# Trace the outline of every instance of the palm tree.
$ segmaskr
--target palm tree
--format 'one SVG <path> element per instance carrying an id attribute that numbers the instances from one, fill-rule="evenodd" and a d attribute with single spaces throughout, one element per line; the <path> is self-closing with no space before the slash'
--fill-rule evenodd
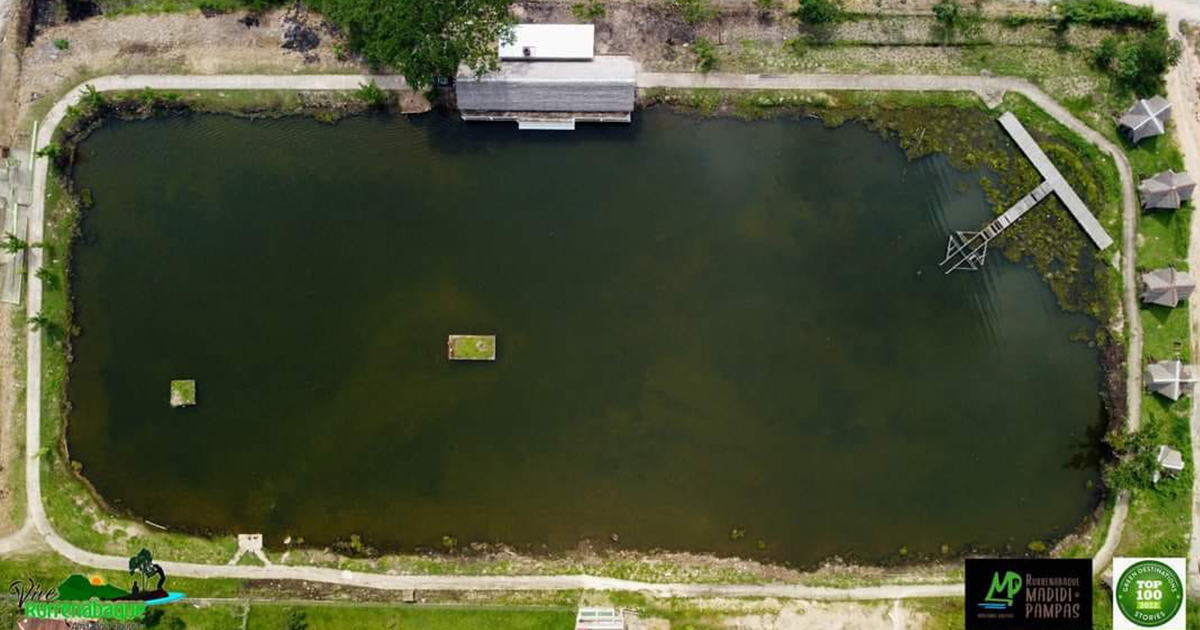
<path id="1" fill-rule="evenodd" d="M 4 251 L 11 254 L 15 254 L 25 250 L 29 247 L 29 243 L 9 231 L 4 237 L 3 240 L 0 244 Z"/>

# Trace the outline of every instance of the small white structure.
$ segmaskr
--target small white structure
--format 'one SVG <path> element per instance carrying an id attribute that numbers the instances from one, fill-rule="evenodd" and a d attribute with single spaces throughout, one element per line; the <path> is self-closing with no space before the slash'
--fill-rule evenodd
<path id="1" fill-rule="evenodd" d="M 1174 474 L 1183 471 L 1185 466 L 1181 452 L 1165 445 L 1160 445 L 1157 452 L 1156 461 L 1160 469 L 1155 471 L 1153 477 L 1153 482 L 1157 483 L 1161 477 L 1161 472 L 1164 471 L 1170 474 Z"/>
<path id="2" fill-rule="evenodd" d="M 612 608 L 581 607 L 578 611 L 574 630 L 628 630 L 622 612 Z"/>
<path id="3" fill-rule="evenodd" d="M 594 55 L 594 24 L 521 24 L 513 27 L 511 42 L 502 39 L 499 44 L 499 56 L 502 61 L 514 60 L 591 60 Z"/>

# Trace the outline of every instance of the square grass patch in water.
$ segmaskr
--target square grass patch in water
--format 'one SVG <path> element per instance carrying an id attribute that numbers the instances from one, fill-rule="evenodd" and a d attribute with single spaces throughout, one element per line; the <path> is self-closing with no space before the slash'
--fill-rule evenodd
<path id="1" fill-rule="evenodd" d="M 494 361 L 496 354 L 496 340 L 494 335 L 449 335 L 448 342 L 448 356 L 450 360 L 483 361 Z"/>
<path id="2" fill-rule="evenodd" d="M 194 380 L 172 380 L 170 384 L 170 403 L 172 407 L 191 406 L 196 404 L 196 385 Z"/>

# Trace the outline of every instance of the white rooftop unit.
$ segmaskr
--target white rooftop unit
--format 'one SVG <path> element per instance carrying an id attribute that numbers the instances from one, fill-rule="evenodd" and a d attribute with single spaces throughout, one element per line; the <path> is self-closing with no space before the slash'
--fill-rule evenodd
<path id="1" fill-rule="evenodd" d="M 613 608 L 597 608 L 587 607 L 578 609 L 575 630 L 626 630 L 624 618 L 621 612 Z"/>
<path id="2" fill-rule="evenodd" d="M 592 59 L 594 55 L 594 24 L 521 24 L 513 27 L 511 42 L 505 42 L 503 37 L 499 43 L 499 56 L 501 60 L 585 60 Z"/>

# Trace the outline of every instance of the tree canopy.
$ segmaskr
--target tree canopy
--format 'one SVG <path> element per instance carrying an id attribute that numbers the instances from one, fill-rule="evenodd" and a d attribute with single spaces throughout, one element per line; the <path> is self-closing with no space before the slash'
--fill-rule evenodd
<path id="1" fill-rule="evenodd" d="M 498 63 L 496 44 L 499 37 L 508 33 L 514 20 L 509 10 L 509 0 L 316 0 L 315 5 L 324 15 L 346 32 L 350 46 L 363 54 L 372 65 L 392 67 L 402 73 L 411 87 L 421 89 L 430 87 L 438 77 L 455 75 L 461 63 L 478 72 L 494 69 Z"/>

